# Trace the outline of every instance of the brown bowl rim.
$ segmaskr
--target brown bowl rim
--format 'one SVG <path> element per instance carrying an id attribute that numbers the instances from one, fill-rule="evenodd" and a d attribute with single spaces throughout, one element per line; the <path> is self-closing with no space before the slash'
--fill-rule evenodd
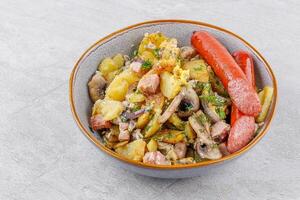
<path id="1" fill-rule="evenodd" d="M 237 157 L 243 154 L 252 148 L 266 134 L 269 128 L 275 112 L 277 103 L 277 81 L 273 72 L 269 64 L 263 56 L 250 44 L 240 36 L 230 31 L 220 27 L 206 23 L 198 21 L 177 19 L 165 19 L 161 20 L 155 20 L 147 21 L 128 26 L 112 33 L 102 38 L 96 42 L 85 51 L 84 52 L 74 66 L 70 76 L 69 83 L 69 97 L 70 105 L 73 117 L 76 122 L 78 126 L 85 136 L 97 146 L 101 150 L 114 158 L 129 164 L 139 167 L 155 169 L 180 169 L 200 167 L 206 166 L 223 162 Z M 106 147 L 91 134 L 83 125 L 76 111 L 74 103 L 73 94 L 73 85 L 78 68 L 80 63 L 87 54 L 95 47 L 100 45 L 110 39 L 122 33 L 127 31 L 144 25 L 154 24 L 158 24 L 161 23 L 173 23 L 194 24 L 211 28 L 224 32 L 233 36 L 237 38 L 247 46 L 253 50 L 256 55 L 264 64 L 269 74 L 272 79 L 274 90 L 273 102 L 271 108 L 269 119 L 264 127 L 258 135 L 246 146 L 240 150 L 234 153 L 216 160 L 209 160 L 197 163 L 177 165 L 160 165 L 148 164 L 128 159 L 118 154 L 112 150 Z"/>

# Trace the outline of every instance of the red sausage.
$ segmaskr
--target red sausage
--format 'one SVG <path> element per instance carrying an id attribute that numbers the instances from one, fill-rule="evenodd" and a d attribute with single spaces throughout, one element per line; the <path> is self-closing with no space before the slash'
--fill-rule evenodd
<path id="1" fill-rule="evenodd" d="M 261 112 L 261 107 L 257 93 L 255 91 L 251 85 L 247 80 L 245 75 L 241 69 L 237 64 L 233 58 L 222 44 L 210 34 L 204 31 L 199 31 L 193 33 L 191 40 L 192 45 L 195 47 L 198 52 L 207 62 L 212 68 L 216 74 L 220 79 L 227 90 L 232 102 L 236 105 L 239 110 L 245 114 L 252 116 L 256 116 Z"/>
<path id="2" fill-rule="evenodd" d="M 255 75 L 254 68 L 254 64 L 252 56 L 247 52 L 245 51 L 237 51 L 232 54 L 232 55 L 238 65 L 242 70 L 246 76 L 247 80 L 251 83 L 254 89 L 256 88 Z"/>
<path id="3" fill-rule="evenodd" d="M 230 131 L 230 132 L 227 143 L 227 148 L 228 152 L 233 153 L 239 150 L 245 146 L 252 140 L 254 131 L 255 131 L 255 124 L 254 117 L 243 115 L 235 122 Z"/>
<path id="4" fill-rule="evenodd" d="M 243 115 L 237 108 L 234 104 L 232 104 L 231 108 L 231 112 L 230 123 L 232 127 L 233 125 L 237 119 L 238 119 Z"/>
<path id="5" fill-rule="evenodd" d="M 255 89 L 256 86 L 255 79 L 254 64 L 252 56 L 247 52 L 245 51 L 237 51 L 232 54 L 236 62 L 242 70 L 244 73 L 247 79 L 253 87 Z M 231 114 L 231 127 L 237 119 L 241 116 L 242 116 L 242 113 L 240 112 L 239 111 L 235 105 L 232 105 Z"/>
<path id="6" fill-rule="evenodd" d="M 250 142 L 253 137 L 255 130 L 255 122 L 254 117 L 250 116 L 243 115 L 237 108 L 233 103 L 232 107 L 231 116 L 231 124 L 232 128 L 229 134 L 228 142 L 228 146 L 229 152 L 233 153 L 234 152 L 244 147 L 245 146 Z M 234 58 L 245 74 L 252 87 L 255 88 L 255 76 L 253 59 L 249 53 L 244 51 L 238 51 L 233 53 Z"/>

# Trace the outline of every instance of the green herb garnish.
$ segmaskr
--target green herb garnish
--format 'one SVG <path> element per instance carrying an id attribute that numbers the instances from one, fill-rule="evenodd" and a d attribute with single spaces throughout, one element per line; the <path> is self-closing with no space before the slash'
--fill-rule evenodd
<path id="1" fill-rule="evenodd" d="M 214 95 L 201 95 L 200 98 L 205 101 L 211 103 L 216 106 L 224 106 L 227 102 L 227 100 Z"/>
<path id="2" fill-rule="evenodd" d="M 225 119 L 226 118 L 226 114 L 223 108 L 221 107 L 216 107 L 216 112 L 219 116 L 221 119 Z"/>
<path id="3" fill-rule="evenodd" d="M 159 55 L 160 48 L 157 48 L 153 50 L 153 54 L 154 52 L 155 57 L 159 59 L 160 57 L 160 53 Z"/>
<path id="4" fill-rule="evenodd" d="M 148 70 L 152 68 L 152 62 L 148 60 L 146 62 L 145 60 L 142 64 L 141 68 L 144 70 Z"/>

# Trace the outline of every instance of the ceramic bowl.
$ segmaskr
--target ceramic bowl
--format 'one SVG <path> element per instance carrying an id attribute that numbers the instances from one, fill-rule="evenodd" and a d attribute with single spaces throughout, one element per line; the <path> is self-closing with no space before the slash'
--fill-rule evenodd
<path id="1" fill-rule="evenodd" d="M 243 154 L 256 145 L 259 140 L 265 135 L 269 127 L 274 114 L 277 97 L 277 86 L 275 77 L 270 66 L 260 53 L 251 45 L 239 36 L 229 31 L 219 27 L 205 23 L 195 21 L 179 20 L 158 20 L 140 23 L 130 26 L 115 32 L 99 40 L 84 52 L 75 65 L 70 77 L 70 103 L 72 112 L 75 120 L 80 129 L 87 137 L 94 144 L 104 153 L 114 161 L 113 163 L 136 173 L 149 176 L 163 178 L 181 178 L 198 176 L 221 165 L 216 164 L 223 163 Z M 213 35 L 231 52 L 238 50 L 245 50 L 251 52 L 254 59 L 257 85 L 261 89 L 264 85 L 274 86 L 274 96 L 264 125 L 258 134 L 249 144 L 239 151 L 217 160 L 213 160 L 192 164 L 185 165 L 163 166 L 147 164 L 134 161 L 125 158 L 104 146 L 98 134 L 91 131 L 88 123 L 91 111 L 92 103 L 89 97 L 87 85 L 90 78 L 96 70 L 101 60 L 106 57 L 119 53 L 130 55 L 138 46 L 145 33 L 150 33 L 160 31 L 170 37 L 178 38 L 179 46 L 190 45 L 190 39 L 193 31 L 204 30 L 209 32 Z M 227 167 L 222 165 L 221 167 Z"/>

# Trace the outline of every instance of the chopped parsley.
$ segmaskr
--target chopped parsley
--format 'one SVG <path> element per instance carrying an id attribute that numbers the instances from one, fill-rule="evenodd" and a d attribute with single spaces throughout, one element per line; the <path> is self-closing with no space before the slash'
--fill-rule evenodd
<path id="1" fill-rule="evenodd" d="M 213 104 L 214 105 L 218 106 L 222 106 L 226 104 L 227 102 L 227 100 L 214 95 L 201 95 L 200 98 L 205 101 Z"/>
<path id="2" fill-rule="evenodd" d="M 201 113 L 198 117 L 197 115 L 197 119 L 196 117 L 197 121 L 198 121 L 203 125 L 207 123 L 208 123 L 208 118 L 204 115 L 206 114 Z"/>
<path id="3" fill-rule="evenodd" d="M 159 59 L 160 57 L 160 53 L 159 55 L 160 48 L 155 48 L 153 51 L 153 52 L 155 56 L 155 57 Z"/>
<path id="4" fill-rule="evenodd" d="M 152 68 L 152 62 L 148 60 L 146 62 L 145 60 L 142 64 L 141 68 L 144 70 L 148 70 Z"/>
<path id="5" fill-rule="evenodd" d="M 223 108 L 221 107 L 216 107 L 215 112 L 216 110 L 216 112 L 219 116 L 221 119 L 225 119 L 226 118 L 226 114 Z"/>

